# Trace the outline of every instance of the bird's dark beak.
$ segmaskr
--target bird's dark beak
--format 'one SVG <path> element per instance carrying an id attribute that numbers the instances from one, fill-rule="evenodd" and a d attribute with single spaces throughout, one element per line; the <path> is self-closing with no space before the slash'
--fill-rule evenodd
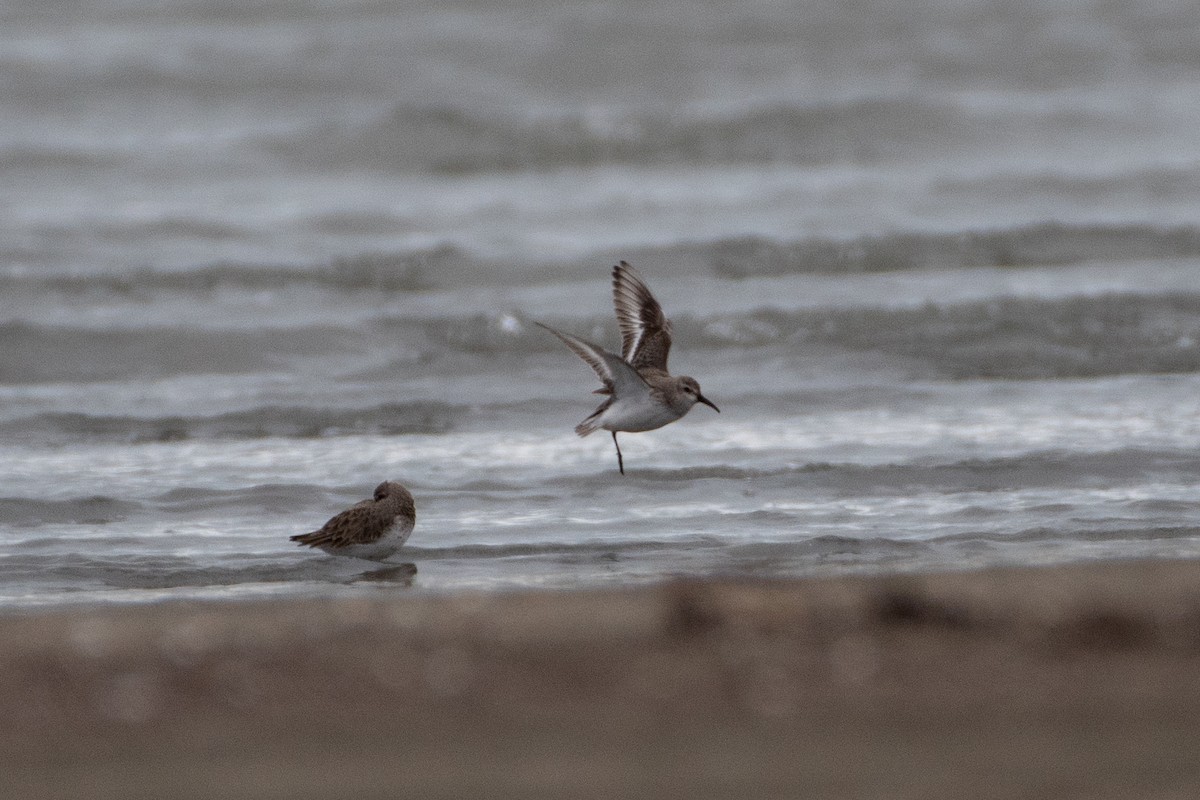
<path id="1" fill-rule="evenodd" d="M 720 409 L 713 403 L 702 395 L 697 395 L 697 402 L 702 403 L 710 407 L 719 413 L 720 413 Z"/>

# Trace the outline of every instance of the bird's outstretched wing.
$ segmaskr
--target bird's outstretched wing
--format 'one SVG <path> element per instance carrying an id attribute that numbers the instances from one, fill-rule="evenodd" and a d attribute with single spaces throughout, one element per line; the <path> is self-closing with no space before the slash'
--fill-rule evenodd
<path id="1" fill-rule="evenodd" d="M 623 359 L 594 344 L 557 330 L 541 323 L 534 323 L 556 336 L 594 370 L 605 387 L 597 393 L 610 394 L 624 394 L 628 392 L 648 392 L 649 387 L 633 367 Z"/>
<path id="2" fill-rule="evenodd" d="M 661 307 L 644 282 L 627 262 L 623 261 L 613 268 L 612 279 L 614 306 L 622 339 L 622 358 L 636 369 L 653 368 L 666 371 L 669 352 L 671 345 L 671 326 Z"/>

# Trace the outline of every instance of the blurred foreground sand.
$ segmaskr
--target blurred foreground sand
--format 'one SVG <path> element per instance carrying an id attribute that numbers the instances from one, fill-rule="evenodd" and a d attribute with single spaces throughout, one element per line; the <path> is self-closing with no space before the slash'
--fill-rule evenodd
<path id="1" fill-rule="evenodd" d="M 1200 562 L 1118 563 L 922 576 L 823 579 L 768 583 L 687 581 L 623 590 L 432 596 L 382 588 L 377 599 L 163 604 L 0 616 L 0 794 L 13 797 L 164 798 L 444 797 L 889 798 L 1200 798 Z"/>

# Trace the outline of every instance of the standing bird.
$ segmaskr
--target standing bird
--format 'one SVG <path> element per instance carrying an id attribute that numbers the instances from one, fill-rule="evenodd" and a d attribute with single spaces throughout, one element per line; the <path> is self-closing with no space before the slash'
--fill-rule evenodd
<path id="1" fill-rule="evenodd" d="M 393 554 L 407 541 L 415 525 L 415 506 L 413 496 L 401 483 L 386 480 L 375 488 L 373 499 L 362 501 L 333 517 L 315 532 L 291 536 L 290 540 L 300 544 L 318 548 L 330 554 L 380 561 Z"/>
<path id="2" fill-rule="evenodd" d="M 658 303 L 644 282 L 627 262 L 621 261 L 612 271 L 613 300 L 619 328 L 622 336 L 622 351 L 620 357 L 594 344 L 554 329 L 541 323 L 535 323 L 554 334 L 594 370 L 604 386 L 594 393 L 608 395 L 607 399 L 574 429 L 582 437 L 602 428 L 611 432 L 617 450 L 619 470 L 624 475 L 623 460 L 617 437 L 617 432 L 640 432 L 656 429 L 682 418 L 698 401 L 720 412 L 718 407 L 702 395 L 698 382 L 690 376 L 671 376 L 666 369 L 671 340 L 671 326 Z"/>

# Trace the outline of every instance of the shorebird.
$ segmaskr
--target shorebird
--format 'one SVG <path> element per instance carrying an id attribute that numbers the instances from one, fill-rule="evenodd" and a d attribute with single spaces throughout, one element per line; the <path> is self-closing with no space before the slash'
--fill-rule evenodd
<path id="1" fill-rule="evenodd" d="M 362 501 L 333 517 L 318 530 L 310 533 L 291 536 L 290 540 L 300 544 L 320 549 L 330 554 L 379 561 L 393 554 L 407 541 L 415 525 L 415 505 L 412 495 L 401 483 L 386 480 L 375 488 L 373 499 Z"/>
<path id="2" fill-rule="evenodd" d="M 622 350 L 619 356 L 583 339 L 561 332 L 541 323 L 536 323 L 556 336 L 593 369 L 604 385 L 594 393 L 608 395 L 607 399 L 574 429 L 581 438 L 601 428 L 610 431 L 616 448 L 620 474 L 624 474 L 623 459 L 617 438 L 617 432 L 641 432 L 656 429 L 682 418 L 698 401 L 720 412 L 718 407 L 702 395 L 698 382 L 690 376 L 671 376 L 667 370 L 667 360 L 672 341 L 670 322 L 645 283 L 627 262 L 621 261 L 612 271 L 613 302 L 622 340 Z"/>

